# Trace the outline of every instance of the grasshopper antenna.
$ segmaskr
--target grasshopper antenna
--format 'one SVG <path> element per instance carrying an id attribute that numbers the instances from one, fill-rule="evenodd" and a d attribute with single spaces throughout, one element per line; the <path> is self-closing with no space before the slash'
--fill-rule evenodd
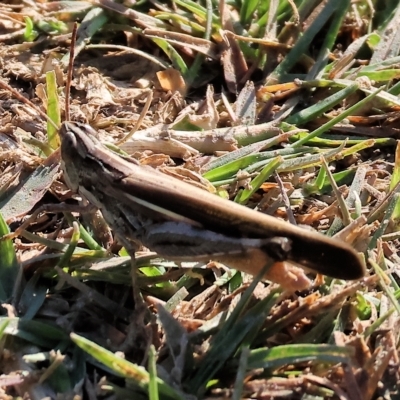
<path id="1" fill-rule="evenodd" d="M 75 57 L 75 47 L 77 35 L 77 24 L 75 21 L 73 28 L 71 40 L 69 60 L 67 72 L 66 82 L 65 99 L 65 120 L 68 121 L 70 120 L 70 98 L 71 86 L 73 71 L 73 65 Z"/>

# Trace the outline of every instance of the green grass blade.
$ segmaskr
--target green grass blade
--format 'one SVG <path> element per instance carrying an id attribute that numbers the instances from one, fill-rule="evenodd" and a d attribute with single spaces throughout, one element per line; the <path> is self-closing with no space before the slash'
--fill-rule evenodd
<path id="1" fill-rule="evenodd" d="M 282 164 L 283 160 L 280 156 L 269 162 L 257 176 L 251 181 L 249 189 L 244 189 L 236 195 L 235 202 L 241 204 L 246 204 L 250 198 L 260 187 L 276 170 L 281 164 Z"/>
<path id="2" fill-rule="evenodd" d="M 400 181 L 400 142 L 397 142 L 397 144 L 395 154 L 395 160 L 394 167 L 390 182 L 389 191 L 393 190 Z"/>
<path id="3" fill-rule="evenodd" d="M 240 9 L 240 23 L 244 26 L 252 22 L 254 12 L 255 12 L 259 4 L 260 0 L 243 0 L 242 5 Z"/>
<path id="4" fill-rule="evenodd" d="M 278 66 L 269 78 L 270 81 L 280 80 L 281 75 L 288 73 L 303 55 L 306 54 L 309 47 L 316 35 L 320 32 L 322 28 L 331 17 L 339 6 L 339 3 L 335 0 L 328 0 L 325 4 L 325 6 L 309 27 L 298 40 L 287 56 L 285 58 Z"/>
<path id="5" fill-rule="evenodd" d="M 154 345 L 151 345 L 149 351 L 148 363 L 149 373 L 149 400 L 159 400 L 158 385 L 157 380 L 156 359 L 156 351 Z"/>
<path id="6" fill-rule="evenodd" d="M 197 16 L 204 21 L 208 20 L 207 19 L 207 9 L 201 5 L 197 2 L 190 0 L 174 0 L 174 3 L 181 6 Z M 220 28 L 221 28 L 220 20 L 219 19 L 214 13 L 212 16 L 212 22 L 215 27 Z"/>
<path id="7" fill-rule="evenodd" d="M 185 79 L 186 80 L 189 74 L 189 69 L 185 62 L 176 49 L 165 40 L 163 39 L 157 39 L 153 38 L 152 41 L 158 45 L 165 53 L 171 61 L 173 65 L 182 75 Z"/>
<path id="8" fill-rule="evenodd" d="M 303 190 L 306 196 L 313 194 L 323 194 L 329 191 L 331 191 L 332 187 L 329 179 L 326 175 L 325 170 L 321 168 L 317 177 L 324 176 L 324 180 L 321 184 L 317 183 L 317 180 L 311 183 L 307 183 L 303 186 Z M 356 172 L 356 169 L 346 170 L 333 174 L 333 178 L 338 186 L 346 184 L 350 184 L 353 180 L 353 179 Z"/>
<path id="9" fill-rule="evenodd" d="M 149 389 L 150 377 L 149 373 L 142 367 L 132 363 L 120 357 L 87 339 L 72 332 L 71 336 L 71 340 L 78 346 L 93 357 L 98 361 L 106 366 L 118 376 L 124 377 L 128 379 L 132 379 L 135 383 L 147 393 Z M 156 380 L 158 387 L 159 393 L 169 399 L 174 400 L 184 399 L 177 392 L 159 378 L 157 376 Z"/>
<path id="10" fill-rule="evenodd" d="M 394 294 L 393 290 L 392 289 L 386 282 L 387 277 L 378 264 L 373 260 L 372 261 L 369 257 L 369 262 L 372 266 L 375 272 L 379 277 L 379 282 L 382 287 L 384 292 L 391 302 L 398 315 L 400 316 L 400 305 Z M 398 290 L 398 287 L 394 288 Z"/>
<path id="11" fill-rule="evenodd" d="M 97 242 L 93 237 L 85 228 L 82 224 L 79 223 L 79 233 L 80 237 L 84 242 L 90 250 L 98 251 L 106 253 L 106 250 L 99 244 Z M 74 223 L 78 222 L 72 215 L 71 213 L 64 212 L 64 216 L 71 227 Z"/>
<path id="12" fill-rule="evenodd" d="M 34 25 L 32 20 L 30 17 L 26 16 L 24 17 L 25 25 L 25 30 L 23 36 L 25 41 L 30 42 L 32 42 L 38 37 L 39 33 L 34 29 Z"/>
<path id="13" fill-rule="evenodd" d="M 295 149 L 288 147 L 287 148 L 270 151 L 262 152 L 258 154 L 252 154 L 238 159 L 221 166 L 215 168 L 203 174 L 204 177 L 218 186 L 215 182 L 225 179 L 232 178 L 240 170 L 244 169 L 248 172 L 259 170 L 261 168 L 272 159 L 279 156 L 285 159 L 288 156 L 300 154 L 299 155 L 307 153 L 314 153 L 318 150 L 308 147 L 300 147 Z"/>
<path id="14" fill-rule="evenodd" d="M 10 238 L 5 240 L 0 240 L 0 300 L 2 303 L 6 303 L 10 302 L 20 271 L 20 264 L 18 263 L 12 240 Z M 2 214 L 0 212 L 0 237 L 10 233 L 8 226 L 3 218 Z"/>
<path id="15" fill-rule="evenodd" d="M 100 31 L 109 20 L 107 12 L 100 7 L 93 7 L 86 13 L 83 19 L 78 28 L 77 33 L 76 43 L 74 51 L 75 58 L 81 52 L 90 41 L 94 35 Z M 61 60 L 61 63 L 65 68 L 68 64 L 70 56 L 70 52 L 68 51 Z"/>
<path id="16" fill-rule="evenodd" d="M 4 333 L 18 337 L 38 346 L 48 349 L 65 346 L 69 341 L 69 337 L 63 332 L 63 330 L 53 325 L 38 321 L 32 320 L 27 320 L 20 318 L 0 318 L 0 323 L 6 320 L 9 322 Z"/>
<path id="17" fill-rule="evenodd" d="M 349 194 L 346 200 L 343 199 L 343 196 L 338 189 L 335 184 L 332 184 L 334 192 L 339 199 L 339 208 L 342 214 L 342 217 L 335 217 L 330 227 L 327 232 L 327 236 L 332 236 L 336 233 L 345 225 L 350 224 L 351 220 L 349 209 L 355 206 L 356 199 L 358 199 L 364 184 L 366 172 L 366 168 L 359 167 L 356 172 L 352 183 L 349 189 Z M 328 171 L 328 176 L 332 179 L 330 172 Z"/>
<path id="18" fill-rule="evenodd" d="M 218 332 L 214 336 L 211 347 L 202 359 L 198 369 L 188 384 L 190 391 L 198 396 L 203 392 L 208 382 L 224 365 L 229 357 L 235 353 L 245 337 L 257 327 L 260 322 L 259 314 L 255 316 L 251 314 L 242 316 L 245 307 L 248 303 L 257 284 L 270 266 L 269 264 L 253 281 L 244 293 L 229 317 Z M 266 301 L 271 304 L 269 295 Z M 274 297 L 275 293 L 270 295 Z"/>
<path id="19" fill-rule="evenodd" d="M 298 126 L 314 119 L 322 114 L 326 111 L 333 108 L 337 104 L 339 103 L 358 90 L 359 86 L 356 82 L 347 87 L 320 101 L 314 105 L 299 112 L 291 116 L 284 122 Z"/>
<path id="20" fill-rule="evenodd" d="M 60 144 L 60 141 L 56 127 L 60 127 L 61 123 L 61 119 L 58 92 L 55 71 L 50 71 L 46 73 L 46 84 L 48 101 L 47 108 L 47 114 L 50 119 L 54 124 L 48 121 L 47 124 L 47 134 L 48 142 L 51 148 L 54 149 L 58 148 Z"/>
<path id="21" fill-rule="evenodd" d="M 33 319 L 39 310 L 43 305 L 45 301 L 48 290 L 48 285 L 44 284 L 41 280 L 41 275 L 37 274 L 34 274 L 25 286 L 19 301 L 18 305 L 25 320 Z"/>
<path id="22" fill-rule="evenodd" d="M 393 215 L 395 211 L 398 206 L 400 199 L 400 193 L 396 193 L 392 198 L 387 207 L 382 221 L 381 222 L 378 228 L 375 232 L 369 244 L 368 248 L 371 250 L 375 248 L 377 244 L 378 239 L 384 234 L 389 224 L 393 217 Z"/>
<path id="23" fill-rule="evenodd" d="M 65 252 L 60 259 L 57 265 L 58 266 L 62 268 L 67 265 L 69 264 L 69 260 L 70 260 L 77 246 L 78 242 L 80 238 L 79 224 L 75 221 L 73 224 L 73 233 L 69 244 L 66 251 Z"/>
<path id="24" fill-rule="evenodd" d="M 187 73 L 186 77 L 188 86 L 191 86 L 199 74 L 199 72 L 203 65 L 205 58 L 204 54 L 198 53 L 197 54 L 193 63 L 190 67 Z M 212 10 L 212 0 L 206 0 L 207 9 L 206 20 L 206 27 L 204 35 L 204 39 L 210 40 L 212 31 L 212 19 L 213 15 Z"/>
<path id="25" fill-rule="evenodd" d="M 343 120 L 348 116 L 351 115 L 361 107 L 377 96 L 385 87 L 381 87 L 369 95 L 364 99 L 360 101 L 354 105 L 350 107 L 339 115 L 315 130 L 315 131 L 311 133 L 305 137 L 292 144 L 293 147 L 297 147 L 306 143 L 311 139 L 315 137 L 319 136 L 324 132 L 328 130 L 336 124 Z"/>
<path id="26" fill-rule="evenodd" d="M 286 365 L 290 365 L 310 361 L 316 361 L 324 363 L 344 363 L 348 364 L 350 361 L 350 357 L 354 355 L 354 349 L 351 347 L 343 347 L 331 345 L 317 344 L 294 344 L 292 345 L 287 345 L 279 346 L 269 349 L 262 348 L 251 351 L 248 360 L 248 367 L 252 369 L 261 368 L 270 368 L 276 369 Z"/>

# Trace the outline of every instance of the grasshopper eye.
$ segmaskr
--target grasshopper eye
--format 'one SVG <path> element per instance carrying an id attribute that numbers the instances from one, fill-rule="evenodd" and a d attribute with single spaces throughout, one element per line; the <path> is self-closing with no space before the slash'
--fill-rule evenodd
<path id="1" fill-rule="evenodd" d="M 64 122 L 60 128 L 61 146 L 61 150 L 63 154 L 67 156 L 73 157 L 74 154 L 78 153 L 78 155 L 84 158 L 86 157 L 87 153 L 86 147 L 82 144 L 80 139 L 81 131 L 79 125 L 66 122 Z"/>
<path id="2" fill-rule="evenodd" d="M 77 140 L 72 130 L 68 128 L 70 127 L 68 123 L 63 123 L 61 126 L 59 133 L 61 138 L 61 145 L 64 147 L 68 146 L 73 148 L 76 147 Z"/>

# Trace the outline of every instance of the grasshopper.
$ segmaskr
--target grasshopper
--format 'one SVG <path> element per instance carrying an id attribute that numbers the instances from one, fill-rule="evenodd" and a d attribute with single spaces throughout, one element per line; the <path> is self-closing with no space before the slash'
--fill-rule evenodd
<path id="1" fill-rule="evenodd" d="M 218 261 L 240 271 L 256 275 L 268 264 L 274 265 L 265 275 L 264 279 L 274 281 L 290 290 L 305 289 L 310 283 L 301 267 L 336 278 L 350 280 L 361 278 L 366 271 L 357 254 L 349 245 L 318 233 L 306 230 L 224 199 L 146 166 L 142 166 L 136 160 L 118 155 L 101 144 L 96 138 L 96 132 L 87 124 L 64 122 L 60 128 L 61 146 L 61 162 L 65 179 L 70 189 L 78 193 L 99 209 L 121 243 L 133 257 L 140 243 L 163 257 L 177 262 L 186 261 Z"/>

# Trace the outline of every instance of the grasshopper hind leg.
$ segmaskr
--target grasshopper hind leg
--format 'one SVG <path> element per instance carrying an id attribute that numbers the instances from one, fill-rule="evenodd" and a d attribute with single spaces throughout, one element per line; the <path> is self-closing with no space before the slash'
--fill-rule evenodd
<path id="1" fill-rule="evenodd" d="M 135 250 L 131 248 L 126 247 L 131 259 L 131 277 L 134 307 L 130 320 L 126 337 L 120 351 L 126 352 L 138 350 L 138 351 L 143 352 L 143 357 L 142 364 L 145 364 L 149 350 L 153 337 L 153 332 L 156 327 L 155 324 L 155 318 L 151 313 L 142 295 L 139 283 L 135 257 Z"/>

